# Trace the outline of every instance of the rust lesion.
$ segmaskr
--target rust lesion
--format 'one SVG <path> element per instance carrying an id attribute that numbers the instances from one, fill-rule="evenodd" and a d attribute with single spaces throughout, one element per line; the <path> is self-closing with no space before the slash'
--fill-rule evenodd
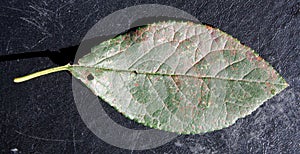
<path id="1" fill-rule="evenodd" d="M 262 57 L 258 56 L 256 58 L 257 61 L 262 61 Z"/>
<path id="2" fill-rule="evenodd" d="M 205 101 L 201 99 L 198 99 L 198 102 L 197 106 L 201 108 L 203 109 L 201 110 L 204 110 L 206 106 L 207 107 L 208 106 L 208 102 Z"/>
<path id="3" fill-rule="evenodd" d="M 261 61 L 264 59 L 260 56 L 259 55 L 255 55 L 252 51 L 248 50 L 246 53 L 246 58 L 251 62 L 256 62 L 260 63 L 264 61 Z"/>
<path id="4" fill-rule="evenodd" d="M 137 30 L 132 33 L 133 41 L 136 41 L 134 42 L 139 43 L 145 41 L 150 37 L 148 35 L 149 31 L 148 33 L 149 29 L 149 26 L 145 27 L 139 28 Z"/>
<path id="5" fill-rule="evenodd" d="M 252 52 L 248 50 L 246 53 L 246 58 L 251 62 L 257 59 L 256 58 L 256 57 L 253 52 Z"/>
<path id="6" fill-rule="evenodd" d="M 181 82 L 182 82 L 178 76 L 174 75 L 175 76 L 171 76 L 177 86 L 180 87 L 181 86 Z"/>
<path id="7" fill-rule="evenodd" d="M 211 31 L 215 29 L 214 28 L 208 25 L 205 25 L 206 28 Z"/>
<path id="8" fill-rule="evenodd" d="M 230 68 L 232 71 L 237 71 L 239 68 L 231 65 Z"/>

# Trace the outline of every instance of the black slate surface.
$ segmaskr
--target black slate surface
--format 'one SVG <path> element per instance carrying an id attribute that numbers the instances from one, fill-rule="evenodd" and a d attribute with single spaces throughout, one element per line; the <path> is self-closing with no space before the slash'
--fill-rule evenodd
<path id="1" fill-rule="evenodd" d="M 231 1 L 203 0 L 186 2 L 182 1 L 108 1 L 85 0 L 55 1 L 46 0 L 38 1 L 30 0 L 26 1 L 18 0 L 9 1 L 3 0 L 0 4 L 0 68 L 1 133 L 0 148 L 1 153 L 299 153 L 300 147 L 300 1 L 293 0 L 289 1 L 275 0 Z M 286 79 L 290 86 L 282 92 L 266 102 L 257 110 L 250 115 L 237 121 L 233 126 L 217 131 L 200 135 L 182 135 L 167 144 L 154 149 L 143 151 L 132 151 L 118 148 L 110 145 L 97 138 L 83 123 L 74 104 L 71 82 L 71 75 L 66 72 L 56 73 L 19 84 L 14 84 L 11 80 L 15 77 L 46 68 L 68 63 L 76 51 L 76 47 L 89 29 L 100 19 L 113 12 L 126 7 L 148 3 L 155 3 L 173 6 L 185 11 L 198 18 L 200 22 L 208 24 L 218 28 L 237 38 L 243 43 L 255 50 L 266 60 Z M 102 103 L 106 109 L 118 123 L 139 128 L 138 124 L 124 118 L 108 106 Z"/>

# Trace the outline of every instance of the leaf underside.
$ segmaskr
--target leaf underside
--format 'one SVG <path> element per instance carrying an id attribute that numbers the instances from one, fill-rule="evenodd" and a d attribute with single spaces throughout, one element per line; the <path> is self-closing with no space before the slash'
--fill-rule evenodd
<path id="1" fill-rule="evenodd" d="M 266 62 L 253 51 L 229 35 L 217 29 L 190 22 L 167 21 L 147 25 L 134 31 L 103 42 L 92 48 L 90 53 L 81 58 L 78 65 L 73 65 L 70 72 L 79 79 L 96 94 L 127 117 L 152 128 L 183 134 L 196 134 L 221 129 L 234 123 L 237 119 L 248 115 L 257 108 L 265 101 L 278 93 L 287 87 L 285 80 Z M 87 76 L 93 76 L 92 80 Z"/>

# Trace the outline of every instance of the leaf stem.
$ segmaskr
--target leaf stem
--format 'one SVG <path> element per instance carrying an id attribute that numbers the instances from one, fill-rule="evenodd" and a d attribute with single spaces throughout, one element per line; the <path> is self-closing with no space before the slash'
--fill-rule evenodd
<path id="1" fill-rule="evenodd" d="M 72 66 L 69 64 L 66 65 L 52 68 L 51 68 L 37 72 L 21 77 L 15 78 L 14 81 L 16 83 L 24 82 L 25 81 L 41 76 L 52 73 L 60 71 L 69 70 L 69 68 Z"/>

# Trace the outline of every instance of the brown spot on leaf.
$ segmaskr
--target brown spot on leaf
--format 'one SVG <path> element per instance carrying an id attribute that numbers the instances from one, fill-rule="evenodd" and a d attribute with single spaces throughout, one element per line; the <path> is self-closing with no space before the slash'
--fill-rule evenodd
<path id="1" fill-rule="evenodd" d="M 176 85 L 179 87 L 181 86 L 181 82 L 178 76 L 172 76 L 173 79 Z"/>
<path id="2" fill-rule="evenodd" d="M 254 54 L 250 51 L 247 51 L 246 54 L 246 58 L 251 62 L 256 59 Z"/>
<path id="3" fill-rule="evenodd" d="M 187 25 L 189 26 L 193 26 L 195 24 L 193 22 L 187 21 Z"/>
<path id="4" fill-rule="evenodd" d="M 265 83 L 268 88 L 272 85 L 268 82 Z"/>
<path id="5" fill-rule="evenodd" d="M 139 36 L 145 31 L 140 30 L 136 30 L 133 34 L 137 36 Z"/>
<path id="6" fill-rule="evenodd" d="M 256 58 L 257 61 L 261 61 L 262 59 L 262 57 L 258 56 Z"/>
<path id="7" fill-rule="evenodd" d="M 103 71 L 103 70 L 96 68 L 95 71 L 96 72 L 98 73 Z"/>
<path id="8" fill-rule="evenodd" d="M 230 53 L 231 56 L 235 56 L 237 51 L 235 50 L 234 50 L 231 52 Z"/>
<path id="9" fill-rule="evenodd" d="M 126 40 L 130 39 L 130 35 L 129 34 L 125 34 L 124 39 L 125 40 Z"/>
<path id="10" fill-rule="evenodd" d="M 206 27 L 208 30 L 212 30 L 214 29 L 210 26 L 206 25 Z"/>
<path id="11" fill-rule="evenodd" d="M 271 73 L 272 80 L 274 80 L 274 81 L 278 79 L 278 76 L 274 70 L 272 70 Z"/>
<path id="12" fill-rule="evenodd" d="M 230 69 L 234 71 L 237 70 L 238 70 L 238 68 L 233 66 L 230 66 Z"/>
<path id="13" fill-rule="evenodd" d="M 200 104 L 202 100 L 201 98 L 198 98 L 198 103 Z"/>
<path id="14" fill-rule="evenodd" d="M 272 94 L 272 89 L 271 91 L 272 87 L 272 84 L 271 86 L 270 82 L 267 82 L 265 83 L 266 87 L 264 90 L 266 92 L 270 94 Z"/>

